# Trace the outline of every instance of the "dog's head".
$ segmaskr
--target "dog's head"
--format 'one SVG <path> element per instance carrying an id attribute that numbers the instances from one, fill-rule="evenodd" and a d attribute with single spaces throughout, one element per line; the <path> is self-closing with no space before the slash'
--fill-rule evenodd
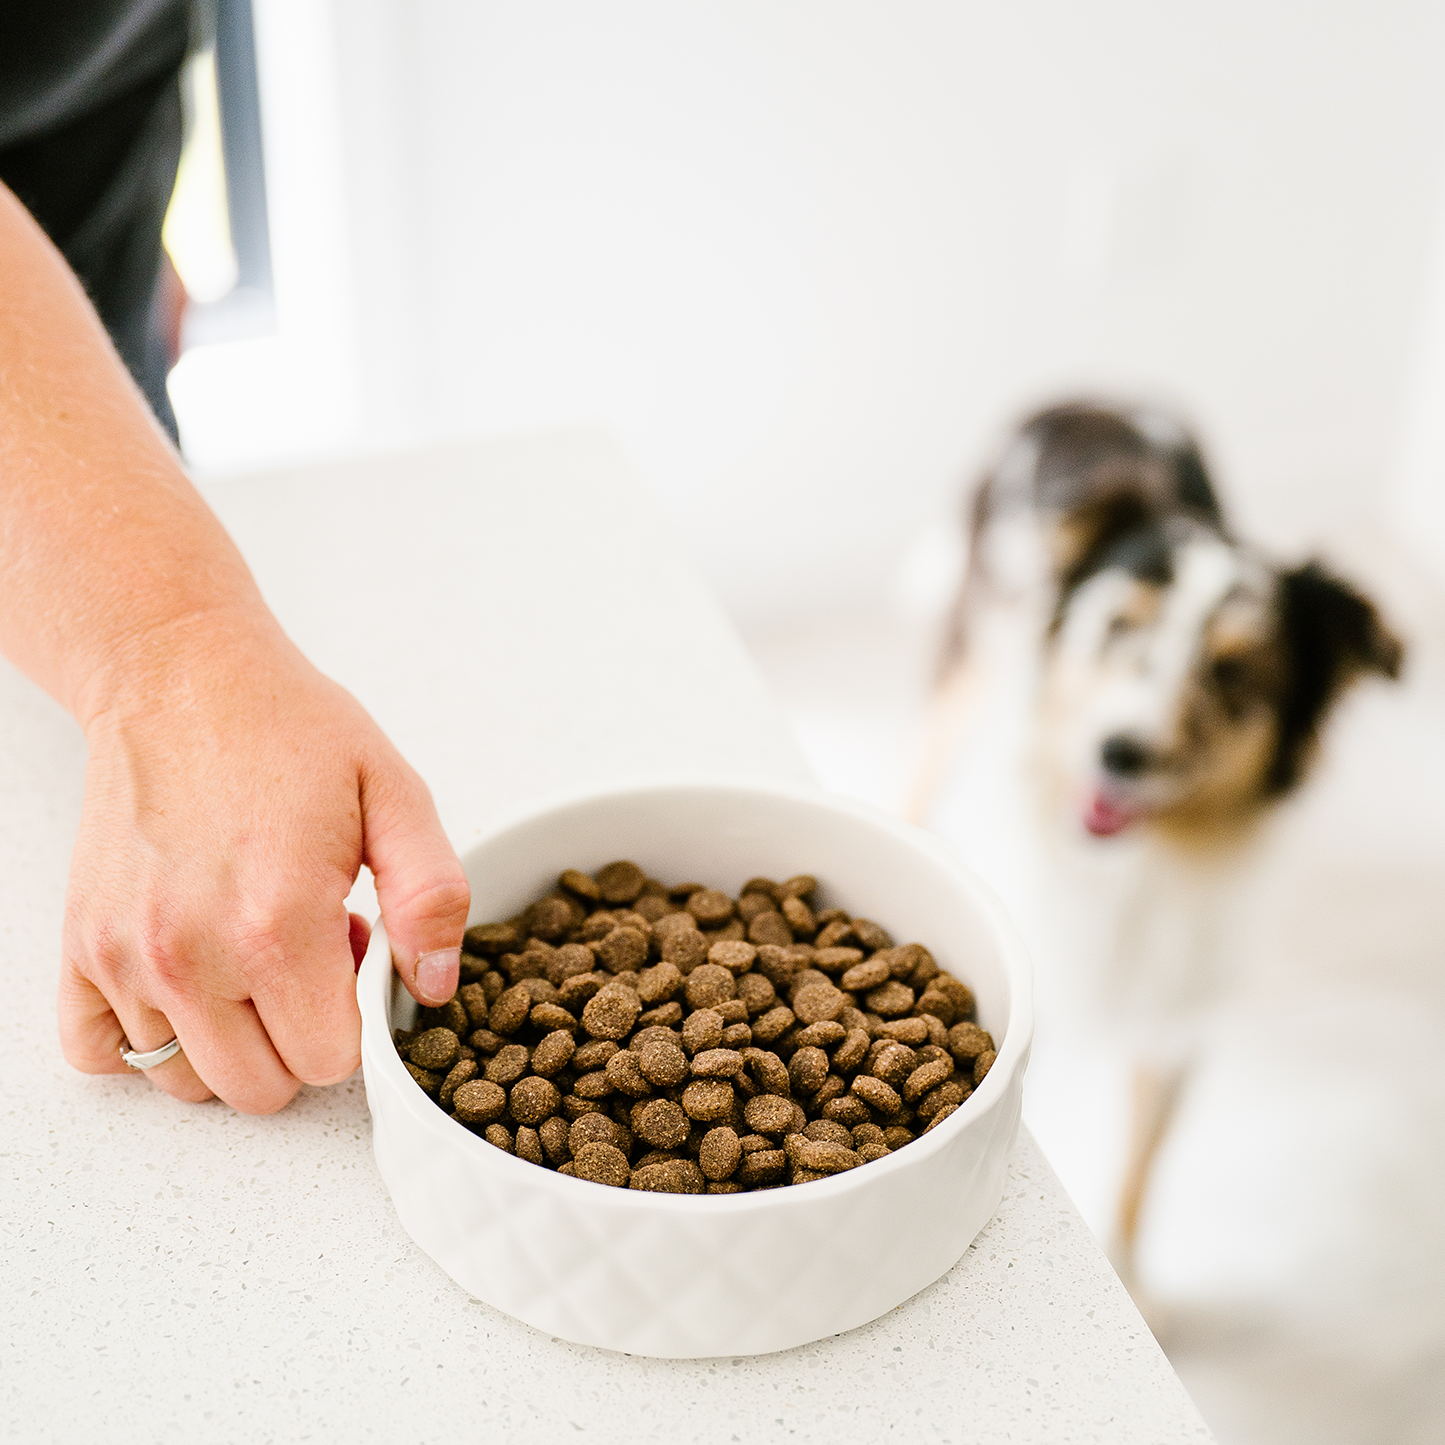
<path id="1" fill-rule="evenodd" d="M 1063 515 L 1057 605 L 1047 645 L 1044 691 L 1045 747 L 1086 829 L 1101 837 L 1146 820 L 1177 833 L 1214 833 L 1248 819 L 1293 787 L 1307 770 L 1323 719 L 1346 688 L 1364 672 L 1397 677 L 1403 650 L 1364 595 L 1314 562 L 1284 571 L 1230 540 L 1216 524 L 1185 512 L 1159 508 L 1124 486 Z"/>

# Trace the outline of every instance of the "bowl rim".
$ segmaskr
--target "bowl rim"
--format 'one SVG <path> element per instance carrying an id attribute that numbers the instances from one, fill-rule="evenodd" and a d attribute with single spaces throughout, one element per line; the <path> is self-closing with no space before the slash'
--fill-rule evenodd
<path id="1" fill-rule="evenodd" d="M 770 779 L 664 775 L 552 792 L 494 818 L 459 851 L 464 858 L 515 828 L 571 807 L 664 792 L 757 793 L 830 810 L 889 833 L 953 875 L 978 906 L 997 941 L 1011 992 L 1006 1030 L 995 1061 L 984 1081 L 947 1121 L 884 1158 L 812 1183 L 803 1200 L 818 1200 L 878 1184 L 894 1173 L 921 1168 L 947 1147 L 952 1138 L 1004 1102 L 1012 1076 L 1026 1065 L 1033 1035 L 1032 965 L 1021 937 L 994 890 L 937 837 L 870 804 L 814 786 L 779 783 Z M 506 1154 L 446 1114 L 416 1086 L 393 1047 L 386 1019 L 387 997 L 395 975 L 384 925 L 378 918 L 356 982 L 363 1027 L 363 1073 L 376 1066 L 411 1116 L 424 1128 L 449 1127 L 447 1136 L 485 1168 L 496 1170 L 539 1188 L 562 1188 L 562 1197 L 585 1201 L 598 1186 Z M 696 1216 L 699 1209 L 719 1216 L 777 1207 L 795 1196 L 791 1187 L 715 1195 L 685 1195 L 612 1188 L 613 1207 L 674 1211 Z"/>

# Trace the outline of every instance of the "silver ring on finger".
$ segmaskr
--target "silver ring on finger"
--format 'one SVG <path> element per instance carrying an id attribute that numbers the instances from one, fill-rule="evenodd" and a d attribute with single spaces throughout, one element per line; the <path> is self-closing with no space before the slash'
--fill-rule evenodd
<path id="1" fill-rule="evenodd" d="M 150 1051 L 140 1052 L 131 1049 L 128 1041 L 123 1041 L 120 1050 L 122 1061 L 131 1068 L 139 1070 L 149 1069 L 167 1061 L 180 1052 L 181 1047 L 177 1039 L 172 1040 Z"/>

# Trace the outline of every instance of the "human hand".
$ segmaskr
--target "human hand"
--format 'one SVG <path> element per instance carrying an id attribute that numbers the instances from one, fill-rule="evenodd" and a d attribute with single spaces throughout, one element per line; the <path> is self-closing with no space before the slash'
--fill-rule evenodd
<path id="1" fill-rule="evenodd" d="M 142 1052 L 178 1038 L 183 1052 L 146 1072 L 150 1081 L 180 1099 L 201 1100 L 214 1094 L 246 1113 L 283 1108 L 302 1083 L 327 1084 L 349 1077 L 359 1063 L 360 1023 L 353 981 L 370 929 L 344 905 L 362 862 L 371 868 L 398 971 L 418 1001 L 439 1004 L 454 993 L 469 900 L 465 875 L 441 828 L 428 790 L 352 696 L 313 669 L 267 616 L 188 621 L 147 640 L 146 655 L 130 662 L 84 723 L 91 753 L 68 893 L 58 1007 L 62 1047 L 71 1065 L 90 1073 L 127 1072 L 119 1053 L 123 1038 Z"/>

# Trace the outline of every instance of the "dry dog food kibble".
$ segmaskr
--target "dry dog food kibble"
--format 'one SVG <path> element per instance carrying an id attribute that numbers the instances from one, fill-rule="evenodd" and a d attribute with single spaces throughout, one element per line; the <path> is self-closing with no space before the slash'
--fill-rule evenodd
<path id="1" fill-rule="evenodd" d="M 735 1193 L 827 1178 L 885 1157 L 951 1117 L 983 1081 L 995 1059 L 994 1039 L 977 1024 L 971 989 L 943 970 L 921 943 L 896 946 L 879 924 L 821 905 L 815 878 L 749 879 L 738 899 L 694 881 L 668 888 L 628 860 L 588 873 L 568 868 L 555 889 L 512 919 L 467 930 L 458 994 L 444 1006 L 420 1010 L 415 1029 L 395 1032 L 396 1049 L 419 1087 L 460 1123 L 516 1158 L 598 1184 L 671 1193 Z"/>

